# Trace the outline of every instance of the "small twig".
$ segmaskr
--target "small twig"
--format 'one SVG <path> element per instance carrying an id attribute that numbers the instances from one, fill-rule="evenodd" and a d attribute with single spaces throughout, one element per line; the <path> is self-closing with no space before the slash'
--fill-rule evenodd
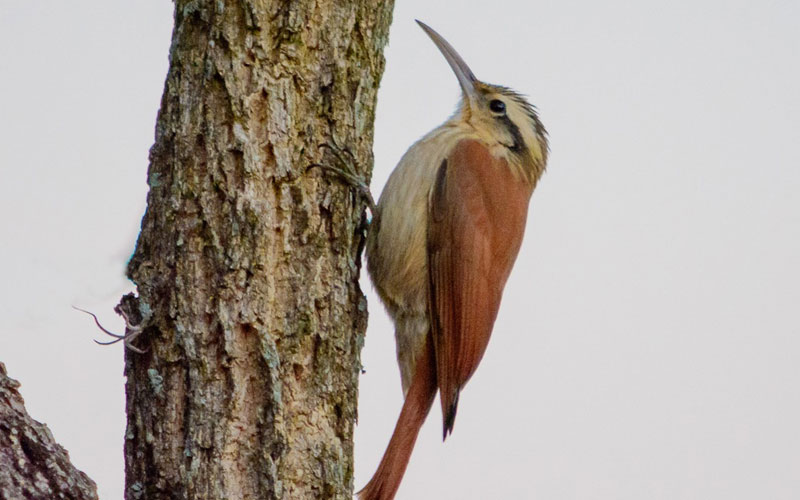
<path id="1" fill-rule="evenodd" d="M 91 312 L 72 305 L 74 309 L 92 316 L 97 327 L 107 335 L 113 337 L 115 340 L 103 342 L 93 339 L 96 344 L 105 346 L 115 344 L 121 341 L 124 341 L 125 346 L 135 352 L 142 354 L 146 353 L 146 350 L 142 350 L 131 344 L 132 341 L 142 332 L 142 325 L 132 325 L 125 314 L 122 314 L 126 327 L 131 332 L 124 335 L 116 334 L 110 331 L 103 326 L 95 314 Z"/>

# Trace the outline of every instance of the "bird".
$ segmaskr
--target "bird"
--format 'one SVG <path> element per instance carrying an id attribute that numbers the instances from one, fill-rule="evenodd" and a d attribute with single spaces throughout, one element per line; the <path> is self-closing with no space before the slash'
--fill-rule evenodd
<path id="1" fill-rule="evenodd" d="M 399 488 L 420 429 L 439 391 L 443 418 L 443 440 L 453 431 L 460 392 L 474 373 L 485 352 L 499 308 L 503 291 L 521 245 L 531 196 L 546 166 L 549 151 L 547 134 L 535 108 L 523 96 L 507 87 L 480 82 L 459 54 L 441 35 L 421 21 L 417 22 L 446 59 L 460 84 L 462 95 L 454 115 L 409 147 L 391 174 L 376 205 L 369 197 L 373 215 L 366 241 L 366 267 L 378 294 L 393 321 L 404 402 L 389 444 L 374 475 L 358 495 L 359 500 L 392 500 Z"/>

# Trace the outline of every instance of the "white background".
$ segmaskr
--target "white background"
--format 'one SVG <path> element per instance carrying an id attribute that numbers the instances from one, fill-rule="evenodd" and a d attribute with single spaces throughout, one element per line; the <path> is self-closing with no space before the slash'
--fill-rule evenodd
<path id="1" fill-rule="evenodd" d="M 479 78 L 528 93 L 550 131 L 552 152 L 549 167 L 534 196 L 525 242 L 510 281 L 487 355 L 462 396 L 454 434 L 442 445 L 438 403 L 424 426 L 398 499 L 797 499 L 800 495 L 800 141 L 800 3 L 793 1 L 560 2 L 550 1 L 442 2 L 399 0 L 396 7 L 376 123 L 374 186 L 376 195 L 405 148 L 452 113 L 460 90 L 444 59 L 412 19 L 426 20 L 457 48 Z M 69 309 L 74 304 L 96 311 L 107 325 L 123 330 L 112 306 L 132 287 L 123 275 L 145 206 L 147 157 L 166 72 L 173 3 L 151 1 L 5 1 L 0 8 L 0 359 L 20 382 L 29 413 L 48 424 L 78 466 L 97 481 L 102 499 L 122 498 L 124 409 L 121 347 L 100 348 L 90 341 L 99 336 L 88 317 Z M 383 452 L 402 404 L 391 327 L 365 277 L 371 312 L 360 393 L 360 419 L 356 437 L 356 487 L 364 486 Z"/>

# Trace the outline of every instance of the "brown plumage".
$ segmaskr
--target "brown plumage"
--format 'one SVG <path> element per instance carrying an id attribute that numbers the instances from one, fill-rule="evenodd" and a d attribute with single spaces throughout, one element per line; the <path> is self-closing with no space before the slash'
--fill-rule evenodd
<path id="1" fill-rule="evenodd" d="M 440 168 L 431 194 L 427 239 L 431 332 L 434 342 L 438 382 L 444 419 L 444 433 L 452 432 L 460 389 L 474 373 L 486 349 L 500 304 L 503 289 L 522 241 L 531 189 L 530 185 L 517 179 L 505 159 L 494 157 L 485 146 L 476 140 L 464 139 L 458 143 Z"/>
<path id="2" fill-rule="evenodd" d="M 475 371 L 487 347 L 506 282 L 522 242 L 529 200 L 546 163 L 547 145 L 544 129 L 532 107 L 518 93 L 478 81 L 454 49 L 432 29 L 420 23 L 442 52 L 459 79 L 464 94 L 461 105 L 453 117 L 412 146 L 394 170 L 378 202 L 367 244 L 368 268 L 376 288 L 394 322 L 403 391 L 406 398 L 389 445 L 372 479 L 359 494 L 360 500 L 391 500 L 399 487 L 418 434 L 438 390 L 441 396 L 444 436 L 452 433 L 460 391 Z"/>

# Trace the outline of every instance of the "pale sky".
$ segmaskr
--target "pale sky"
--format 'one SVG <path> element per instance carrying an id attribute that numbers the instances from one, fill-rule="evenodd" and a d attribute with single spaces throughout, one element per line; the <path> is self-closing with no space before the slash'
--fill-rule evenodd
<path id="1" fill-rule="evenodd" d="M 446 37 L 482 79 L 529 94 L 550 134 L 552 152 L 548 170 L 534 195 L 525 239 L 484 361 L 462 394 L 454 434 L 442 445 L 438 403 L 422 431 L 397 499 L 665 499 L 796 499 L 800 494 L 800 51 L 800 3 L 796 1 L 556 2 L 397 1 L 377 111 L 373 189 L 376 195 L 406 147 L 450 116 L 460 91 L 444 59 L 413 20 L 419 17 Z M 18 380 L 30 415 L 47 424 L 77 466 L 98 482 L 101 499 L 122 499 L 124 411 L 122 347 L 96 347 L 91 319 L 70 309 L 73 304 L 96 311 L 103 322 L 121 332 L 122 322 L 111 309 L 132 286 L 123 276 L 145 207 L 147 159 L 167 66 L 173 7 L 169 1 L 34 1 L 0 3 L 0 276 L 0 359 Z M 368 481 L 388 441 L 402 402 L 391 325 L 364 275 L 371 313 L 363 361 L 356 445 L 356 488 Z"/>

